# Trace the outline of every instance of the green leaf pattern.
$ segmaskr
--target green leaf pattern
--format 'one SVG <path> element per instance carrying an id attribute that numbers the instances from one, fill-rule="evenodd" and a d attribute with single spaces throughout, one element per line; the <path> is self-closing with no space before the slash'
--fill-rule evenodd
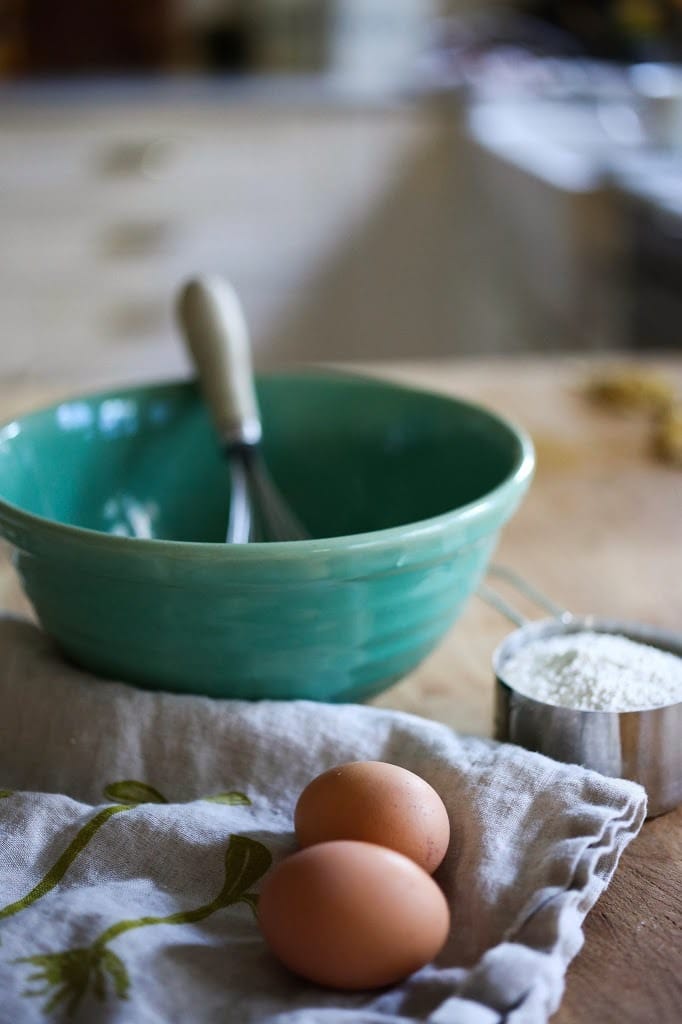
<path id="1" fill-rule="evenodd" d="M 142 804 L 168 804 L 166 797 L 153 787 L 135 780 L 124 780 L 107 785 L 104 790 L 105 796 L 120 803 L 105 808 L 97 813 L 76 835 L 46 874 L 33 889 L 18 900 L 0 909 L 0 920 L 11 916 L 28 907 L 54 888 L 62 879 L 71 865 L 109 818 L 124 811 L 128 811 Z M 230 805 L 250 805 L 251 801 L 245 794 L 235 791 L 231 791 L 200 799 Z M 8 797 L 13 791 L 0 791 L 0 797 L 4 792 Z"/>
<path id="2" fill-rule="evenodd" d="M 151 786 L 135 780 L 124 780 L 119 782 L 111 783 L 104 788 L 104 795 L 113 802 L 134 805 L 149 803 L 165 804 L 169 802 L 158 790 Z"/>
<path id="3" fill-rule="evenodd" d="M 34 997 L 48 996 L 43 1006 L 43 1012 L 50 1013 L 64 1007 L 68 1016 L 73 1016 L 91 984 L 93 993 L 98 1000 L 104 1001 L 107 991 L 106 976 L 109 975 L 115 996 L 126 999 L 128 993 L 129 981 L 126 969 L 120 958 L 110 950 L 102 950 L 92 947 L 78 948 L 56 954 L 43 954 L 19 959 L 14 963 L 29 963 L 38 968 L 27 979 L 28 985 L 23 994 Z"/>
<path id="4" fill-rule="evenodd" d="M 37 969 L 27 977 L 26 996 L 44 998 L 43 1011 L 47 1014 L 62 1010 L 68 1015 L 73 1015 L 88 992 L 101 1002 L 110 994 L 120 999 L 127 998 L 130 986 L 127 970 L 121 958 L 108 945 L 127 931 L 154 925 L 178 925 L 198 922 L 219 910 L 240 903 L 247 905 L 256 915 L 258 896 L 250 889 L 270 868 L 272 857 L 266 846 L 246 836 L 232 835 L 225 853 L 223 885 L 213 899 L 193 909 L 180 911 L 163 917 L 153 916 L 122 920 L 109 926 L 89 946 L 19 958 L 13 963 L 28 964 Z M 123 780 L 105 786 L 104 795 L 115 803 L 100 810 L 79 830 L 42 879 L 24 896 L 0 909 L 0 921 L 26 909 L 57 886 L 73 863 L 109 818 L 144 804 L 169 804 L 168 800 L 160 791 L 145 783 L 134 780 Z M 249 797 L 239 791 L 227 791 L 200 798 L 210 802 L 227 805 L 251 805 Z M 11 790 L 0 790 L 0 799 L 13 795 Z"/>
<path id="5" fill-rule="evenodd" d="M 49 892 L 61 881 L 69 868 L 98 831 L 111 816 L 131 809 L 127 806 L 114 805 L 105 808 L 96 814 L 75 836 L 53 865 L 39 882 L 24 896 L 0 909 L 0 921 L 25 909 Z"/>
<path id="6" fill-rule="evenodd" d="M 27 980 L 31 986 L 24 990 L 24 995 L 47 997 L 42 1010 L 48 1013 L 65 1003 L 68 1014 L 73 1014 L 88 991 L 102 1002 L 107 996 L 107 974 L 113 988 L 113 994 L 120 998 L 126 998 L 129 990 L 129 978 L 123 961 L 108 948 L 110 943 L 126 932 L 143 927 L 197 923 L 219 910 L 243 902 L 254 911 L 256 896 L 249 889 L 270 867 L 271 855 L 264 845 L 246 836 L 235 835 L 230 838 L 225 858 L 225 877 L 221 889 L 212 900 L 196 908 L 164 916 L 153 916 L 122 920 L 110 926 L 88 946 L 54 953 L 19 958 L 15 963 L 27 963 L 38 968 Z"/>
<path id="7" fill-rule="evenodd" d="M 251 801 L 245 794 L 238 791 L 229 791 L 201 798 L 205 801 L 228 805 L 250 805 Z"/>

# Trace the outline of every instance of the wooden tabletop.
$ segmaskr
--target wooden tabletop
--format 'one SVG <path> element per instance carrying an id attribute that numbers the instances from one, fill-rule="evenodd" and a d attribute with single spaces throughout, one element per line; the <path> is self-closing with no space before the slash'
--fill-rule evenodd
<path id="1" fill-rule="evenodd" d="M 559 357 L 551 359 L 492 358 L 482 361 L 454 360 L 442 363 L 365 366 L 366 371 L 479 400 L 522 423 L 531 434 L 537 449 L 537 471 L 530 493 L 503 536 L 495 559 L 516 569 L 561 604 L 575 611 L 638 620 L 678 630 L 682 621 L 682 469 L 660 463 L 652 454 L 648 416 L 597 408 L 585 398 L 584 385 L 597 369 L 624 360 Z M 565 996 L 552 1024 L 677 1024 L 682 1016 L 682 808 L 648 823 L 624 855 L 613 882 L 585 921 L 585 946 L 569 969 Z M 399 708 L 446 722 L 461 732 L 491 735 L 493 698 L 492 651 L 512 627 L 496 613 L 474 597 L 442 645 L 417 671 L 375 700 L 376 705 Z M 0 384 L 0 417 L 4 419 L 56 397 L 103 384 L 85 371 L 77 380 L 33 379 Z M 6 557 L 0 564 L 0 607 L 29 613 Z M 657 369 L 682 394 L 682 358 L 649 359 L 645 366 Z"/>

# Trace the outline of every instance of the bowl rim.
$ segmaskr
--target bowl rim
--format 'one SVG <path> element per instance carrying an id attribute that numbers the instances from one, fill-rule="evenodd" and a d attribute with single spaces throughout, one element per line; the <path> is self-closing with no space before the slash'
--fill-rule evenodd
<path id="1" fill-rule="evenodd" d="M 450 402 L 487 418 L 514 435 L 519 447 L 519 453 L 509 473 L 493 488 L 474 500 L 434 516 L 378 530 L 302 540 L 240 544 L 217 542 L 128 537 L 64 523 L 26 510 L 0 496 L 0 519 L 74 542 L 78 541 L 112 551 L 157 554 L 165 550 L 170 554 L 196 557 L 202 554 L 227 560 L 270 561 L 299 555 L 303 557 L 370 549 L 376 551 L 408 541 L 446 533 L 456 523 L 458 527 L 483 517 L 503 500 L 508 492 L 522 492 L 532 479 L 535 467 L 535 451 L 529 433 L 516 422 L 480 403 L 426 387 L 406 385 L 386 377 L 319 367 L 302 367 L 291 370 L 257 373 L 257 381 L 287 378 L 317 378 L 339 380 L 360 386 L 368 384 L 384 389 L 411 394 L 421 394 Z M 7 428 L 38 415 L 51 412 L 64 403 L 74 401 L 100 401 L 167 389 L 196 386 L 196 379 L 192 376 L 149 381 L 63 396 L 55 401 L 0 422 L 0 443 Z"/>

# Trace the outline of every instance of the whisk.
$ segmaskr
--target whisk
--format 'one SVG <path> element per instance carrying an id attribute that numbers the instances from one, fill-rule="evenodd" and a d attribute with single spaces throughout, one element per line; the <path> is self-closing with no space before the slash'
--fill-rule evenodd
<path id="1" fill-rule="evenodd" d="M 215 275 L 191 279 L 181 290 L 178 305 L 179 320 L 213 423 L 229 463 L 231 480 L 231 500 L 226 538 L 227 543 L 240 543 L 305 539 L 307 533 L 272 481 L 260 449 L 262 427 L 254 386 L 249 336 L 240 301 L 233 287 L 225 280 Z"/>

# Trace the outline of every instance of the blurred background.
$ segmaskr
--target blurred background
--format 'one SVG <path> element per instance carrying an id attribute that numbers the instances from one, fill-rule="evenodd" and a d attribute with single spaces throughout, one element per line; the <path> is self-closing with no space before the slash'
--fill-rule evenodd
<path id="1" fill-rule="evenodd" d="M 0 0 L 0 372 L 5 383 L 30 377 L 118 380 L 169 376 L 187 368 L 173 320 L 173 296 L 184 277 L 204 270 L 231 277 L 243 298 L 260 366 L 306 361 L 387 360 L 530 352 L 680 350 L 682 287 L 682 0 L 630 0 L 505 3 L 423 0 Z"/>

